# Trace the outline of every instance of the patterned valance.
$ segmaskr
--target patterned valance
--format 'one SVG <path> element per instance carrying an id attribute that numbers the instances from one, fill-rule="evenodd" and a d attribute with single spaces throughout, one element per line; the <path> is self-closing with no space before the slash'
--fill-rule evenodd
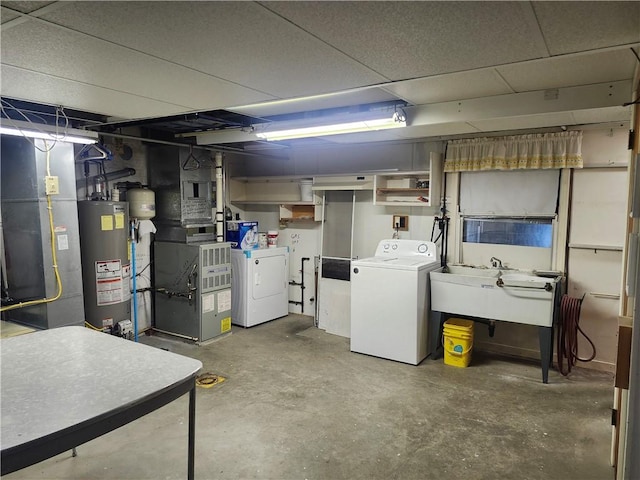
<path id="1" fill-rule="evenodd" d="M 582 168 L 583 162 L 581 151 L 582 137 L 582 131 L 566 131 L 566 132 L 485 138 L 454 140 L 448 141 L 444 168 L 445 172 L 528 169 L 543 169 Z"/>

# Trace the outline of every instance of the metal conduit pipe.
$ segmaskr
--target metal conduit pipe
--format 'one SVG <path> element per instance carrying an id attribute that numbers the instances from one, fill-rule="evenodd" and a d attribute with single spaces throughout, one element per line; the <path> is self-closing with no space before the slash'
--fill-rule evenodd
<path id="1" fill-rule="evenodd" d="M 216 242 L 224 242 L 224 209 L 225 205 L 224 200 L 223 177 L 224 173 L 223 166 L 223 156 L 221 152 L 215 152 L 215 167 L 216 189 L 216 211 L 215 215 L 216 231 Z"/>
<path id="2" fill-rule="evenodd" d="M 131 176 L 136 174 L 136 170 L 133 168 L 127 168 L 103 174 L 96 175 L 89 178 L 95 184 L 99 182 L 104 182 L 126 177 Z"/>

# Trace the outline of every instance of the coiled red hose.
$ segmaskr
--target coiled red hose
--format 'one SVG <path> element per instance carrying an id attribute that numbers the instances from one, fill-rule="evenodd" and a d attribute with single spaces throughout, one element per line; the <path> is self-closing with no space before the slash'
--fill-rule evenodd
<path id="1" fill-rule="evenodd" d="M 558 369 L 561 374 L 567 376 L 577 361 L 588 362 L 594 359 L 596 355 L 596 348 L 594 344 L 579 326 L 581 305 L 584 298 L 574 298 L 564 294 L 561 301 L 560 321 L 557 340 L 557 359 Z M 587 358 L 580 358 L 578 354 L 578 333 L 579 331 L 590 344 L 592 348 L 592 355 Z M 565 372 L 563 365 L 563 359 L 567 359 L 567 368 Z"/>

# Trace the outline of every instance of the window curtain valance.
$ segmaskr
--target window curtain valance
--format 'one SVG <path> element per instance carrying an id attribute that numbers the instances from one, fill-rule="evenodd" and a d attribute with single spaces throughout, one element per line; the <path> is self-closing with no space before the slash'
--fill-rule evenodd
<path id="1" fill-rule="evenodd" d="M 566 132 L 485 138 L 454 140 L 448 141 L 444 168 L 444 172 L 531 169 L 545 169 L 582 168 L 583 162 L 581 151 L 582 139 L 582 131 L 566 131 Z"/>

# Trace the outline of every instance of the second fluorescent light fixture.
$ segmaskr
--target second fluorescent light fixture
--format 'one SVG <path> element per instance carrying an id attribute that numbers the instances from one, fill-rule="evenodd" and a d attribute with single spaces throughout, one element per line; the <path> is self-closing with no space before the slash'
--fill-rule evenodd
<path id="1" fill-rule="evenodd" d="M 374 131 L 405 127 L 406 125 L 406 119 L 404 115 L 399 112 L 395 112 L 391 117 L 376 119 L 355 121 L 326 125 L 302 127 L 279 130 L 256 132 L 257 137 L 271 141 L 294 139 L 323 136 Z"/>
<path id="2" fill-rule="evenodd" d="M 70 128 L 57 128 L 49 125 L 32 123 L 23 121 L 2 119 L 3 123 L 0 126 L 0 134 L 25 137 L 45 140 L 53 142 L 66 142 L 82 144 L 90 144 L 97 143 L 98 139 L 98 133 L 94 132 Z"/>

